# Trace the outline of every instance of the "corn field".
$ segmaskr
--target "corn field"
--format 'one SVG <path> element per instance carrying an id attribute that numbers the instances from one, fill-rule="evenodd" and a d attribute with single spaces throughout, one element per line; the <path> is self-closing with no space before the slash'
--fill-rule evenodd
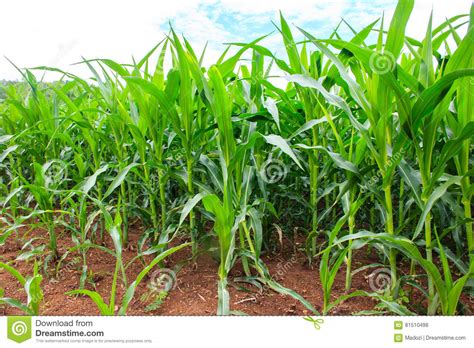
<path id="1" fill-rule="evenodd" d="M 83 59 L 80 63 L 88 68 L 91 76 L 84 78 L 50 66 L 17 69 L 20 80 L 0 86 L 0 248 L 10 243 L 21 245 L 15 259 L 0 255 L 0 271 L 11 276 L 27 297 L 17 298 L 0 284 L 0 307 L 13 307 L 27 314 L 38 315 L 45 300 L 44 287 L 65 272 L 67 259 L 78 258 L 81 275 L 77 287 L 64 295 L 72 300 L 83 297 L 103 315 L 124 315 L 153 270 L 166 268 L 170 256 L 188 255 L 179 262 L 192 264 L 205 253 L 214 255 L 216 276 L 217 315 L 244 314 L 234 310 L 229 293 L 235 268 L 242 268 L 241 281 L 293 298 L 314 314 L 331 314 L 342 302 L 366 296 L 375 302 L 368 314 L 427 315 L 468 314 L 474 290 L 474 236 L 472 223 L 474 107 L 474 10 L 448 19 L 438 27 L 427 22 L 425 37 L 411 38 L 405 32 L 415 0 L 400 0 L 389 24 L 383 17 L 358 31 L 343 20 L 327 39 L 287 23 L 282 13 L 274 33 L 281 36 L 280 55 L 261 44 L 265 36 L 248 43 L 229 43 L 215 64 L 205 64 L 206 51 L 196 52 L 188 41 L 173 30 L 141 59 L 124 64 L 108 59 Z M 322 300 L 311 300 L 277 280 L 265 262 L 282 240 L 291 240 L 296 233 L 303 242 L 295 246 L 321 285 Z M 108 294 L 88 286 L 89 255 L 94 249 L 104 253 L 114 266 Z M 353 275 L 375 269 L 385 271 L 386 286 L 375 291 L 353 288 Z M 375 255 L 377 262 L 360 265 L 356 255 Z M 342 274 L 343 295 L 334 296 L 333 290 Z M 48 72 L 60 77 L 54 82 L 45 82 L 39 77 Z M 338 35 L 340 26 L 352 30 L 349 40 Z M 137 276 L 126 276 L 131 264 L 141 267 Z M 122 257 L 125 250 L 133 250 L 136 256 L 130 261 Z M 25 262 L 31 271 L 24 273 L 16 266 Z M 179 291 L 166 290 L 168 297 L 180 296 Z"/>

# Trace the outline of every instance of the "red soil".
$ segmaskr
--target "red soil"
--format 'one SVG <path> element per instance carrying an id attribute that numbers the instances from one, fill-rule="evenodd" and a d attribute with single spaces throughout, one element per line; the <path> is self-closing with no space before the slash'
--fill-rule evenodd
<path id="1" fill-rule="evenodd" d="M 201 254 L 195 262 L 186 262 L 177 275 L 176 284 L 159 308 L 149 311 L 144 310 L 151 300 L 142 298 L 149 290 L 150 278 L 145 278 L 137 289 L 136 294 L 129 307 L 127 315 L 215 315 L 217 307 L 217 262 L 208 254 Z M 264 255 L 263 259 L 274 279 L 284 286 L 294 290 L 310 302 L 317 310 L 322 311 L 323 294 L 318 273 L 318 265 L 309 266 L 305 255 L 300 251 L 293 252 L 301 248 L 301 242 L 294 244 L 287 242 L 279 253 Z M 44 277 L 42 284 L 44 296 L 40 311 L 40 315 L 98 315 L 99 311 L 91 299 L 84 296 L 69 296 L 64 293 L 78 288 L 82 265 L 81 261 L 74 263 L 77 254 L 68 256 L 55 279 Z M 307 315 L 311 312 L 298 301 L 289 296 L 282 295 L 267 288 L 259 289 L 255 286 L 243 283 L 234 283 L 233 279 L 244 275 L 241 265 L 236 265 L 229 276 L 229 286 L 231 310 L 244 312 L 250 315 Z M 100 293 L 108 302 L 115 262 L 111 255 L 97 249 L 90 249 L 87 254 L 87 263 L 92 274 L 91 281 L 86 282 L 86 288 Z M 33 262 L 14 261 L 20 251 L 21 245 L 11 236 L 5 245 L 0 247 L 0 261 L 9 262 L 24 275 L 32 273 Z M 349 315 L 365 310 L 373 310 L 376 302 L 368 297 L 357 297 L 345 301 L 330 312 L 331 315 Z M 18 282 L 6 271 L 0 269 L 0 287 L 5 290 L 4 297 L 11 297 L 26 302 L 26 294 Z M 354 275 L 351 291 L 359 289 L 370 291 L 368 278 L 373 269 L 368 269 Z M 377 258 L 368 256 L 366 250 L 357 250 L 354 254 L 354 269 L 364 265 L 378 262 Z M 190 248 L 186 248 L 170 256 L 166 261 L 166 267 L 172 268 L 178 263 L 191 257 Z M 345 267 L 342 267 L 336 278 L 332 295 L 333 300 L 344 294 Z M 138 273 L 144 268 L 137 259 L 126 271 L 129 282 L 133 281 Z M 60 253 L 64 253 L 72 243 L 68 237 L 62 237 L 58 242 Z M 0 315 L 22 314 L 18 309 L 8 306 L 0 306 Z M 134 227 L 130 232 L 130 245 L 135 246 L 142 229 Z M 129 248 L 123 253 L 125 264 L 138 254 L 136 250 Z M 462 300 L 467 306 L 470 313 L 474 313 L 474 305 L 468 295 L 463 295 Z M 125 289 L 123 283 L 119 281 L 117 301 L 119 305 Z M 27 237 L 46 237 L 42 230 L 34 230 Z M 421 296 L 415 292 L 415 301 L 422 301 Z M 111 241 L 106 239 L 106 245 L 113 250 Z M 153 257 L 145 257 L 149 262 Z"/>

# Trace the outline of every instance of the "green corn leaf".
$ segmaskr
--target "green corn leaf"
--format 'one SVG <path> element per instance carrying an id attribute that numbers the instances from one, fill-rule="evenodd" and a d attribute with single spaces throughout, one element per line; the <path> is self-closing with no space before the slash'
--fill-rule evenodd
<path id="1" fill-rule="evenodd" d="M 66 291 L 66 295 L 84 295 L 89 297 L 96 305 L 99 310 L 101 315 L 109 316 L 114 314 L 114 313 L 110 311 L 110 309 L 104 301 L 102 297 L 97 292 L 84 289 L 80 290 L 74 290 L 67 292 Z"/>
<path id="2" fill-rule="evenodd" d="M 118 186 L 120 186 L 125 179 L 129 171 L 133 168 L 138 166 L 140 164 L 136 163 L 132 163 L 127 166 L 120 171 L 114 179 L 104 195 L 104 199 L 108 197 Z"/>
<path id="3" fill-rule="evenodd" d="M 169 249 L 163 252 L 157 256 L 139 273 L 134 282 L 128 287 L 126 292 L 122 300 L 122 304 L 119 310 L 119 315 L 125 315 L 127 311 L 128 307 L 134 296 L 137 287 L 143 279 L 157 264 L 170 255 L 176 252 L 181 249 L 186 247 L 190 245 L 190 243 L 185 243 L 178 246 Z"/>

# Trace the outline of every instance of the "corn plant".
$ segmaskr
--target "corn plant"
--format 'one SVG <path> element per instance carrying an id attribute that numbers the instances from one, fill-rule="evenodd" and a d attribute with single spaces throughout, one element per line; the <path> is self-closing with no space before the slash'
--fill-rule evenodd
<path id="1" fill-rule="evenodd" d="M 88 68 L 90 79 L 52 67 L 16 68 L 22 81 L 0 87 L 0 246 L 11 239 L 24 246 L 18 261 L 42 257 L 44 275 L 50 277 L 48 264 L 54 260 L 57 278 L 67 257 L 78 254 L 82 260 L 82 273 L 77 289 L 69 294 L 90 296 L 104 315 L 125 314 L 137 287 L 152 267 L 161 266 L 165 257 L 190 243 L 193 262 L 198 263 L 201 252 L 211 252 L 217 261 L 218 315 L 239 314 L 232 310 L 228 288 L 233 268 L 241 264 L 244 274 L 239 280 L 294 297 L 315 314 L 319 305 L 325 315 L 350 297 L 367 296 L 379 301 L 378 309 L 402 315 L 417 313 L 453 315 L 463 311 L 461 293 L 472 284 L 474 237 L 472 227 L 472 155 L 474 127 L 472 104 L 474 71 L 473 50 L 473 13 L 456 15 L 435 26 L 431 15 L 422 38 L 409 37 L 406 32 L 415 0 L 399 0 L 389 24 L 384 16 L 358 30 L 342 19 L 325 38 L 289 24 L 282 13 L 276 26 L 283 50 L 275 53 L 263 43 L 268 34 L 249 42 L 228 42 L 221 56 L 209 65 L 204 64 L 206 49 L 198 54 L 189 41 L 171 28 L 167 36 L 153 47 L 140 59 L 125 63 L 107 59 L 83 59 L 78 63 Z M 263 261 L 284 240 L 295 240 L 296 230 L 305 239 L 304 245 L 293 244 L 294 251 L 306 253 L 310 268 L 318 264 L 323 296 L 322 304 L 313 303 L 277 282 Z M 378 256 L 377 264 L 390 269 L 390 289 L 370 292 L 354 288 L 353 275 L 374 266 L 355 267 L 356 250 Z M 106 252 L 115 263 L 109 298 L 85 289 L 91 248 Z M 122 256 L 124 248 L 135 249 L 144 269 L 132 284 L 127 281 Z M 334 299 L 334 286 L 339 272 L 345 272 L 345 294 Z M 117 285 L 121 281 L 128 289 L 119 310 L 115 311 Z M 404 299 L 416 289 L 426 296 L 426 303 L 409 304 Z M 47 72 L 59 75 L 56 82 L 44 82 L 35 75 Z M 266 170 L 276 163 L 280 166 L 279 178 L 269 177 Z M 136 245 L 130 245 L 136 225 L 144 227 Z M 32 238 L 28 234 L 37 227 L 45 231 L 44 236 Z M 185 241 L 180 247 L 168 247 L 178 237 Z M 61 248 L 63 238 L 73 241 L 69 248 Z M 275 84 L 273 78 L 282 76 L 285 86 Z M 148 266 L 144 256 L 158 253 Z M 111 238 L 115 250 L 105 247 Z M 410 271 L 403 272 L 405 261 Z"/>
<path id="2" fill-rule="evenodd" d="M 0 268 L 6 271 L 17 280 L 24 289 L 27 296 L 27 303 L 22 303 L 18 300 L 1 296 L 0 300 L 0 304 L 4 303 L 22 310 L 26 315 L 38 315 L 39 313 L 41 303 L 43 299 L 43 293 L 41 287 L 41 283 L 43 278 L 41 274 L 39 274 L 38 268 L 38 264 L 35 260 L 34 266 L 33 275 L 25 278 L 20 272 L 11 266 L 0 261 Z"/>
<path id="3" fill-rule="evenodd" d="M 116 302 L 117 288 L 120 274 L 121 274 L 123 283 L 127 286 L 127 290 L 122 299 L 122 303 L 118 311 L 118 315 L 125 315 L 129 305 L 133 298 L 136 288 L 147 274 L 160 262 L 165 258 L 175 252 L 189 245 L 190 244 L 183 244 L 173 248 L 170 248 L 157 256 L 140 272 L 132 283 L 128 284 L 125 274 L 125 269 L 122 257 L 122 232 L 120 226 L 122 222 L 119 214 L 113 219 L 105 207 L 101 205 L 100 208 L 105 218 L 106 228 L 109 232 L 113 242 L 115 251 L 112 255 L 116 257 L 116 262 L 109 298 L 109 303 L 107 304 L 102 296 L 97 292 L 85 289 L 79 289 L 70 291 L 65 294 L 70 295 L 86 295 L 95 303 L 102 315 L 110 316 L 116 314 Z"/>

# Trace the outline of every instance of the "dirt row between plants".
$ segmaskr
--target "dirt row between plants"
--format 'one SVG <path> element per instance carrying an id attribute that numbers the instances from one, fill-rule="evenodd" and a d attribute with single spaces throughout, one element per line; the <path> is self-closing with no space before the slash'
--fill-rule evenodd
<path id="1" fill-rule="evenodd" d="M 136 294 L 129 307 L 127 315 L 215 315 L 217 308 L 217 274 L 218 262 L 208 254 L 203 253 L 193 262 L 186 262 L 176 275 L 176 280 L 171 282 L 172 288 L 161 304 L 152 310 L 146 307 L 150 304 L 151 285 L 153 285 L 153 276 L 145 278 L 138 288 Z M 277 252 L 263 256 L 264 261 L 273 277 L 284 286 L 294 290 L 310 302 L 318 311 L 322 311 L 323 295 L 318 273 L 318 265 L 309 266 L 305 255 L 300 250 L 304 239 L 300 238 L 299 242 L 291 243 L 287 241 Z M 44 298 L 39 315 L 98 315 L 99 311 L 90 298 L 83 296 L 67 296 L 66 292 L 79 288 L 82 264 L 78 260 L 78 255 L 69 255 L 56 277 L 44 277 L 42 284 Z M 264 287 L 260 289 L 252 284 L 232 281 L 244 275 L 241 265 L 236 265 L 229 277 L 230 284 L 229 288 L 231 310 L 243 312 L 250 315 L 307 315 L 311 313 L 302 303 L 287 295 L 282 295 Z M 86 282 L 86 289 L 98 291 L 108 303 L 115 261 L 111 255 L 98 249 L 90 249 L 86 255 L 90 274 Z M 33 273 L 33 261 L 15 261 L 21 250 L 21 243 L 15 242 L 11 236 L 6 244 L 0 247 L 0 261 L 9 262 L 25 276 Z M 367 297 L 357 297 L 346 300 L 328 313 L 334 315 L 349 315 L 364 311 L 373 311 L 377 302 Z M 0 270 L 0 286 L 5 292 L 4 296 L 14 298 L 26 302 L 26 294 L 17 280 L 4 270 Z M 359 289 L 371 292 L 375 284 L 379 284 L 377 280 L 371 278 L 375 269 L 367 269 L 354 275 L 351 292 Z M 131 247 L 123 252 L 125 264 L 137 255 L 135 245 L 142 231 L 138 226 L 130 230 Z M 172 255 L 166 260 L 165 267 L 171 269 L 192 255 L 189 247 Z M 354 261 L 354 268 L 378 262 L 377 257 L 368 255 L 366 250 L 356 250 Z M 345 273 L 343 267 L 337 275 L 332 294 L 333 299 L 345 294 Z M 143 268 L 141 261 L 135 261 L 126 271 L 130 283 Z M 0 305 L 0 315 L 9 315 L 22 314 L 20 310 L 6 305 Z M 69 238 L 61 238 L 59 242 L 60 252 L 64 253 L 72 244 Z M 463 295 L 462 302 L 466 304 L 470 313 L 474 313 L 474 305 L 468 295 Z M 29 233 L 27 237 L 47 238 L 45 232 L 38 229 Z M 117 296 L 119 305 L 126 288 L 120 281 Z M 421 303 L 422 299 L 418 293 L 414 293 L 413 299 Z M 111 241 L 106 239 L 106 245 L 113 249 Z M 144 259 L 148 262 L 153 258 L 148 256 Z"/>

